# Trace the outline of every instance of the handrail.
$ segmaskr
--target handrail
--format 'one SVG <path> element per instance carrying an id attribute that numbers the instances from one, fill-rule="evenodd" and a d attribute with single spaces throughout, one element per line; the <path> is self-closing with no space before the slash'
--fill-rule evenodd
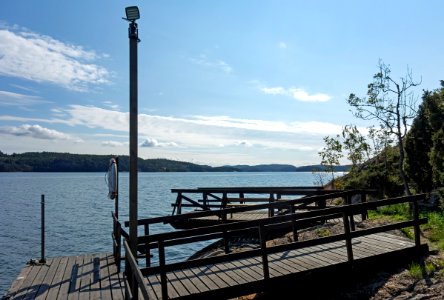
<path id="1" fill-rule="evenodd" d="M 225 214 L 230 214 L 272 208 L 285 208 L 290 205 L 301 204 L 307 204 L 319 201 L 348 196 L 356 194 L 361 194 L 370 192 L 373 190 L 349 190 L 347 191 L 336 192 L 323 195 L 315 195 L 302 198 L 287 200 L 280 200 L 275 202 L 262 204 L 253 205 L 242 207 L 233 207 L 217 210 L 190 212 L 185 214 L 141 219 L 137 220 L 137 224 L 140 225 L 162 223 L 171 223 L 177 221 L 193 218 L 197 218 L 211 216 L 216 216 L 221 217 Z M 124 222 L 125 227 L 129 227 L 129 221 Z"/>
<path id="2" fill-rule="evenodd" d="M 258 192 L 261 193 L 265 193 L 285 191 L 291 192 L 292 191 L 315 190 L 320 190 L 324 187 L 318 186 L 303 186 L 283 187 L 279 186 L 273 187 L 274 186 L 266 187 L 261 186 L 259 187 L 199 187 L 195 189 L 187 189 L 175 188 L 170 191 L 174 193 L 181 192 L 192 193 L 213 192 L 218 193 L 222 192 L 235 193 L 243 192 L 244 193 L 254 193 Z"/>
<path id="3" fill-rule="evenodd" d="M 353 214 L 357 214 L 366 209 L 374 209 L 380 206 L 383 206 L 408 202 L 417 201 L 424 198 L 424 194 L 412 196 L 392 198 L 363 203 L 353 204 L 322 209 L 311 211 L 272 217 L 264 219 L 261 219 L 231 223 L 220 224 L 207 227 L 194 228 L 185 230 L 161 233 L 148 236 L 142 236 L 138 237 L 138 243 L 144 243 L 162 240 L 167 240 L 176 239 L 198 235 L 208 234 L 216 232 L 232 231 L 242 229 L 259 226 L 260 224 L 267 225 L 292 221 L 296 218 L 295 222 L 298 224 L 303 222 L 310 218 L 325 216 L 328 216 L 341 213 Z"/>
<path id="4" fill-rule="evenodd" d="M 425 194 L 411 196 L 407 196 L 356 204 L 351 204 L 301 213 L 295 213 L 263 219 L 211 226 L 167 233 L 156 234 L 149 236 L 142 236 L 138 238 L 138 247 L 154 248 L 156 244 L 159 252 L 159 265 L 139 269 L 126 241 L 124 241 L 125 248 L 131 269 L 136 280 L 143 293 L 142 287 L 146 289 L 146 284 L 143 277 L 153 274 L 160 274 L 162 298 L 168 299 L 168 282 L 166 274 L 172 271 L 225 262 L 244 258 L 261 257 L 263 277 L 266 280 L 269 276 L 268 256 L 275 253 L 299 249 L 339 241 L 346 241 L 348 261 L 354 261 L 352 239 L 363 236 L 413 226 L 415 234 L 415 248 L 420 254 L 421 246 L 419 238 L 419 225 L 427 223 L 427 218 L 420 219 L 418 211 L 418 201 L 424 200 Z M 261 248 L 217 256 L 180 262 L 166 263 L 165 248 L 168 246 L 197 241 L 201 238 L 212 239 L 216 236 L 248 229 L 258 231 Z M 293 222 L 296 227 L 302 223 L 334 217 L 343 216 L 344 233 L 305 241 L 294 241 L 288 244 L 275 246 L 267 246 L 266 232 L 269 227 L 286 222 Z M 413 215 L 411 220 L 356 231 L 350 230 L 351 225 L 348 220 L 349 216 L 361 213 L 363 209 L 376 209 L 377 207 L 409 202 L 413 202 Z"/>
<path id="5" fill-rule="evenodd" d="M 145 278 L 144 278 L 135 258 L 134 257 L 126 240 L 124 240 L 124 243 L 126 262 L 129 265 L 132 277 L 130 281 L 131 289 L 131 293 L 133 296 L 138 295 L 138 290 L 139 288 L 144 299 L 150 299 L 149 292 L 147 288 L 147 283 Z"/>

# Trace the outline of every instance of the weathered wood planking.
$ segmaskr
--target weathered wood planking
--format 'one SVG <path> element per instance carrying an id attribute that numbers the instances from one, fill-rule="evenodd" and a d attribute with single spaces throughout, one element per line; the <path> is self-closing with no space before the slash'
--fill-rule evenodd
<path id="1" fill-rule="evenodd" d="M 199 298 L 204 299 L 208 297 L 220 298 L 220 295 L 242 295 L 242 291 L 263 291 L 267 284 L 263 274 L 261 257 L 250 258 L 187 269 L 168 273 L 168 298 Z M 345 240 L 331 243 L 273 254 L 269 256 L 269 268 L 270 280 L 284 282 L 298 275 L 302 276 L 307 273 L 311 273 L 328 268 L 342 267 L 351 264 L 347 260 L 347 253 Z M 352 243 L 354 256 L 353 264 L 365 261 L 376 265 L 379 259 L 414 249 L 415 243 L 405 238 L 387 233 L 379 233 L 353 239 Z M 157 299 L 162 299 L 160 287 L 160 276 L 153 275 L 148 277 L 148 287 Z"/>
<path id="2" fill-rule="evenodd" d="M 89 299 L 111 299 L 124 300 L 124 290 L 123 275 L 118 273 L 112 254 L 101 253 L 66 257 L 58 257 L 48 259 L 46 264 L 42 265 L 28 265 L 22 270 L 17 278 L 12 284 L 4 299 L 74 299 L 78 300 Z"/>

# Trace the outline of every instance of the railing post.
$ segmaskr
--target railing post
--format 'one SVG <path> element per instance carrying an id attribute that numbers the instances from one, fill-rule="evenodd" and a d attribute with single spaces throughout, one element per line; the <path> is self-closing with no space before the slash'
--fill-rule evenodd
<path id="1" fill-rule="evenodd" d="M 149 243 L 148 241 L 145 245 L 145 252 L 146 267 L 150 267 L 151 265 L 151 255 L 150 250 Z M 149 224 L 144 224 L 144 232 L 145 236 L 149 236 Z"/>
<path id="2" fill-rule="evenodd" d="M 114 255 L 115 263 L 117 267 L 117 270 L 120 274 L 121 266 L 121 227 L 120 223 L 116 222 L 117 223 L 115 226 L 116 229 L 114 237 L 115 237 L 116 241 L 115 253 Z"/>
<path id="3" fill-rule="evenodd" d="M 419 208 L 418 201 L 415 199 L 413 202 L 413 212 L 414 224 L 414 228 L 415 246 L 419 256 L 420 250 L 420 244 L 421 246 L 420 240 L 420 236 L 419 217 Z"/>
<path id="4" fill-rule="evenodd" d="M 353 211 L 349 216 L 349 220 L 351 231 L 355 231 L 355 224 Z M 346 204 L 350 205 L 352 201 L 352 197 L 350 193 L 349 192 L 346 196 Z"/>
<path id="5" fill-rule="evenodd" d="M 229 238 L 228 233 L 225 229 L 223 232 L 223 238 L 224 248 L 225 254 L 228 254 L 230 252 L 229 245 Z"/>
<path id="6" fill-rule="evenodd" d="M 203 204 L 206 208 L 208 204 L 208 194 L 205 192 L 203 192 Z"/>
<path id="7" fill-rule="evenodd" d="M 182 213 L 182 194 L 183 193 L 179 192 L 177 198 L 177 215 L 183 214 Z"/>
<path id="8" fill-rule="evenodd" d="M 225 210 L 226 209 L 228 200 L 227 193 L 223 193 L 223 195 L 221 205 L 221 209 L 223 210 L 222 219 L 223 222 L 227 221 L 227 214 Z"/>
<path id="9" fill-rule="evenodd" d="M 361 193 L 361 203 L 365 203 L 367 202 L 366 193 Z M 361 216 L 362 220 L 363 221 L 367 219 L 367 210 L 366 209 L 362 212 Z"/>
<path id="10" fill-rule="evenodd" d="M 266 252 L 266 239 L 265 228 L 263 224 L 259 225 L 259 233 L 262 256 L 262 260 L 263 270 L 264 279 L 267 280 L 270 278 L 269 272 L 268 261 L 268 256 Z"/>
<path id="11" fill-rule="evenodd" d="M 353 260 L 353 256 L 352 241 L 350 235 L 350 226 L 347 212 L 345 210 L 343 213 L 343 214 L 344 234 L 345 232 L 346 245 L 348 260 L 350 262 L 354 261 Z"/>
<path id="12" fill-rule="evenodd" d="M 159 239 L 158 243 L 159 259 L 159 264 L 161 271 L 160 270 L 161 285 L 162 299 L 168 299 L 168 294 L 167 277 L 165 269 L 166 260 L 165 259 L 165 252 L 164 241 Z"/>
<path id="13" fill-rule="evenodd" d="M 272 205 L 274 202 L 274 194 L 272 193 L 270 193 L 269 200 L 269 205 L 270 203 L 269 210 L 269 217 L 273 217 L 274 215 L 274 206 Z"/>
<path id="14" fill-rule="evenodd" d="M 41 258 L 39 262 L 44 264 L 46 263 L 45 254 L 45 196 L 43 195 L 41 195 Z"/>
<path id="15" fill-rule="evenodd" d="M 239 198 L 244 199 L 244 193 L 242 192 L 240 193 L 239 194 Z M 244 204 L 245 203 L 242 199 L 240 202 L 240 204 Z"/>
<path id="16" fill-rule="evenodd" d="M 297 230 L 296 217 L 297 219 L 295 212 L 295 208 L 293 204 L 290 204 L 290 213 L 291 213 L 293 217 L 292 216 L 292 221 L 293 237 L 293 241 L 298 241 L 298 235 Z"/>

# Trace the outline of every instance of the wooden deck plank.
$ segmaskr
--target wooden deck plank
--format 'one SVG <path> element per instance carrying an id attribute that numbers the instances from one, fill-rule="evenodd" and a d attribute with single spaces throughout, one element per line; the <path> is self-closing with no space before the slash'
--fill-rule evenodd
<path id="1" fill-rule="evenodd" d="M 251 274 L 253 273 L 248 269 L 245 267 L 235 263 L 233 261 L 231 262 L 226 262 L 227 266 L 238 272 L 238 274 L 244 278 L 246 278 L 247 282 L 252 282 L 257 280 L 257 277 L 252 275 L 255 275 L 255 273 Z"/>
<path id="2" fill-rule="evenodd" d="M 78 292 L 79 294 L 78 300 L 88 300 L 90 297 L 91 279 L 91 275 L 93 271 L 93 265 L 92 267 L 93 262 L 92 259 L 93 259 L 91 255 L 85 255 L 83 259 L 83 263 L 80 270 L 81 270 L 80 284 Z"/>
<path id="3" fill-rule="evenodd" d="M 201 274 L 203 274 L 212 280 L 212 282 L 218 286 L 220 288 L 218 289 L 229 287 L 229 284 L 226 282 L 216 274 L 215 273 L 211 268 L 211 266 L 205 266 L 201 267 L 195 268 L 199 270 Z"/>
<path id="4" fill-rule="evenodd" d="M 232 267 L 225 263 L 221 263 L 214 266 L 219 270 L 219 272 L 222 274 L 227 277 L 230 281 L 230 285 L 234 285 L 232 283 L 235 285 L 248 283 L 248 281 L 237 274 L 236 273 Z"/>
<path id="5" fill-rule="evenodd" d="M 100 274 L 100 256 L 101 255 L 97 254 L 92 258 L 92 266 L 91 281 L 90 296 L 90 300 L 96 300 L 101 299 L 100 286 L 100 279 L 101 281 Z"/>
<path id="6" fill-rule="evenodd" d="M 243 264 L 238 260 L 234 260 L 236 261 L 231 261 L 232 264 L 237 267 L 241 271 L 245 274 L 249 274 L 247 275 L 254 280 L 262 280 L 262 276 L 255 271 L 252 266 L 248 266 L 248 267 Z"/>
<path id="7" fill-rule="evenodd" d="M 46 264 L 41 264 L 43 265 L 35 265 L 32 267 L 38 269 L 38 271 L 32 281 L 32 283 L 26 294 L 22 299 L 35 299 L 36 296 L 38 292 L 41 287 L 44 280 L 49 270 L 50 266 Z"/>
<path id="8" fill-rule="evenodd" d="M 25 280 L 29 274 L 32 268 L 28 265 L 21 270 L 19 274 L 13 282 L 8 290 L 6 295 L 11 298 L 15 296 L 22 287 Z"/>
<path id="9" fill-rule="evenodd" d="M 53 259 L 48 259 L 46 264 L 49 265 L 49 269 L 44 278 L 36 295 L 35 294 L 35 299 L 46 299 L 46 297 L 50 290 L 57 270 L 62 260 L 61 256 Z"/>
<path id="10" fill-rule="evenodd" d="M 118 273 L 117 270 L 117 266 L 115 265 L 114 258 L 111 253 L 106 255 L 106 256 L 109 275 L 110 286 L 113 299 L 119 300 L 123 300 L 125 298 L 124 289 L 123 277 L 121 278 L 119 277 L 124 275 Z"/>
<path id="11" fill-rule="evenodd" d="M 179 282 L 182 283 L 186 290 L 186 295 L 199 293 L 199 289 L 195 286 L 194 282 L 189 279 L 182 271 L 178 270 L 179 271 L 175 271 L 174 274 Z"/>
<path id="12" fill-rule="evenodd" d="M 248 268 L 248 270 L 257 274 L 258 275 L 261 281 L 264 277 L 264 274 L 262 268 L 262 262 L 257 258 L 250 258 L 246 259 L 237 261 L 240 263 L 238 264 L 242 264 Z M 255 276 L 253 273 L 252 276 Z"/>
<path id="13" fill-rule="evenodd" d="M 112 299 L 111 284 L 111 283 L 109 279 L 109 272 L 107 259 L 107 255 L 103 253 L 102 252 L 99 256 L 100 260 L 100 279 L 101 277 L 100 286 L 101 298 L 104 299 Z"/>
<path id="14" fill-rule="evenodd" d="M 147 277 L 146 278 L 149 285 L 148 288 L 156 298 L 157 299 L 161 299 L 161 287 L 160 282 L 157 278 L 156 275 L 151 275 Z"/>
<path id="15" fill-rule="evenodd" d="M 66 266 L 68 262 L 68 257 L 61 257 L 61 259 L 55 274 L 50 288 L 47 294 L 46 299 L 55 299 L 58 297 L 59 291 L 63 283 L 64 275 L 64 274 L 66 270 Z"/>
<path id="16" fill-rule="evenodd" d="M 191 270 L 185 269 L 180 271 L 195 285 L 200 292 L 205 292 L 209 290 L 210 290 L 207 286 L 203 281 L 203 279 L 195 275 Z"/>
<path id="17" fill-rule="evenodd" d="M 181 280 L 176 276 L 175 272 L 169 272 L 168 274 L 167 272 L 168 286 L 168 296 L 171 297 L 178 297 L 188 295 L 189 293 L 188 291 Z M 161 276 L 156 276 L 160 283 L 161 282 L 160 277 Z"/>
<path id="18" fill-rule="evenodd" d="M 207 267 L 209 267 L 209 271 L 213 272 L 219 279 L 220 280 L 224 282 L 229 286 L 236 286 L 237 284 L 231 277 L 227 276 L 227 275 L 224 271 L 220 270 L 216 263 L 215 265 L 211 265 Z"/>
<path id="19" fill-rule="evenodd" d="M 23 299 L 25 298 L 27 294 L 29 289 L 32 287 L 32 283 L 34 279 L 37 275 L 39 271 L 39 268 L 35 268 L 35 266 L 29 265 L 26 267 L 31 269 L 30 270 L 27 274 L 25 278 L 23 280 L 21 288 L 18 290 L 14 296 L 14 299 Z"/>
<path id="20" fill-rule="evenodd" d="M 207 287 L 210 290 L 214 290 L 219 288 L 219 286 L 208 276 L 202 272 L 201 272 L 199 268 L 193 268 L 188 271 L 190 271 L 198 278 L 200 278 Z"/>
<path id="21" fill-rule="evenodd" d="M 84 257 L 82 256 L 77 256 L 73 267 L 72 269 L 71 280 L 71 284 L 69 288 L 68 298 L 66 299 L 71 300 L 76 300 L 79 298 L 79 294 L 81 279 L 81 274 L 83 265 L 83 261 Z"/>

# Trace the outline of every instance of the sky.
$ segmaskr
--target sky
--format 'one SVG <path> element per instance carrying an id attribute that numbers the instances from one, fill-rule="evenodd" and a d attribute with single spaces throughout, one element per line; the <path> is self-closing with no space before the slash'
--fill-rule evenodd
<path id="1" fill-rule="evenodd" d="M 415 79 L 422 82 L 415 92 L 419 100 L 423 90 L 435 90 L 444 76 L 444 41 L 442 37 L 444 1 L 378 1 L 278 1 L 245 0 L 207 1 L 203 0 L 137 1 L 82 0 L 74 1 L 44 0 L 34 1 L 17 0 L 0 2 L 0 151 L 8 154 L 36 151 L 65 152 L 85 154 L 129 155 L 129 55 L 128 22 L 124 20 L 126 6 L 138 5 L 140 11 L 138 57 L 139 156 L 145 158 L 164 158 L 218 166 L 230 164 L 258 164 L 279 163 L 299 166 L 320 163 L 318 152 L 324 147 L 323 137 L 337 135 L 346 124 L 370 125 L 354 118 L 346 101 L 350 92 L 364 97 L 380 60 L 391 66 L 393 78 L 402 78 L 410 68 Z"/>

